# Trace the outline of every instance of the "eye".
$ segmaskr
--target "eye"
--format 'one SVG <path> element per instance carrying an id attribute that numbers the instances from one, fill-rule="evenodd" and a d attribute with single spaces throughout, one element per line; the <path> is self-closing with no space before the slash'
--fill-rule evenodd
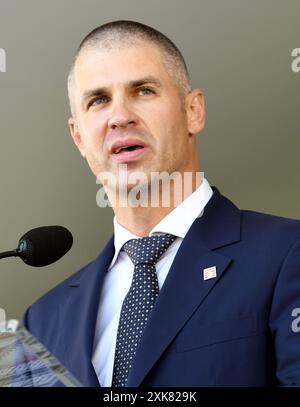
<path id="1" fill-rule="evenodd" d="M 96 106 L 106 103 L 108 101 L 108 97 L 104 95 L 103 95 L 101 96 L 100 96 L 94 99 L 89 103 L 89 107 L 92 106 Z"/>
<path id="2" fill-rule="evenodd" d="M 144 88 L 140 88 L 138 91 L 138 94 L 144 96 L 146 96 L 154 94 L 154 91 L 150 88 L 146 87 L 142 87 Z"/>

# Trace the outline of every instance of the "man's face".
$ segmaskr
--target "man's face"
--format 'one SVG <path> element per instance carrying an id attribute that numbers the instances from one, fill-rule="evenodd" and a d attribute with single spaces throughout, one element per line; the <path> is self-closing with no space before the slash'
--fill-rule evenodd
<path id="1" fill-rule="evenodd" d="M 101 173 L 109 172 L 118 177 L 120 164 L 127 164 L 128 175 L 141 171 L 149 177 L 152 172 L 196 171 L 195 134 L 201 130 L 204 124 L 204 109 L 201 91 L 189 94 L 186 98 L 180 96 L 178 87 L 164 66 L 159 48 L 147 41 L 139 44 L 112 50 L 95 49 L 82 52 L 77 61 L 75 71 L 74 103 L 77 117 L 69 119 L 71 134 L 82 155 L 86 158 L 93 173 L 101 178 Z M 196 101 L 197 106 L 190 107 Z"/>

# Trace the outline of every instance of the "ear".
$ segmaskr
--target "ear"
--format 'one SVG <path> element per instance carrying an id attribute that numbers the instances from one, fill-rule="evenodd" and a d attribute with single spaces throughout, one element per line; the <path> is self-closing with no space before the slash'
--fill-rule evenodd
<path id="1" fill-rule="evenodd" d="M 204 127 L 205 123 L 205 108 L 204 97 L 203 92 L 199 89 L 195 89 L 188 94 L 186 98 L 186 103 L 187 119 L 188 129 L 190 134 L 195 135 L 200 132 L 201 132 Z"/>
<path id="2" fill-rule="evenodd" d="M 79 132 L 77 123 L 75 118 L 73 117 L 71 117 L 68 122 L 71 135 L 73 140 L 75 144 L 79 150 L 83 158 L 84 157 L 85 159 L 84 145 L 83 145 L 81 136 Z"/>

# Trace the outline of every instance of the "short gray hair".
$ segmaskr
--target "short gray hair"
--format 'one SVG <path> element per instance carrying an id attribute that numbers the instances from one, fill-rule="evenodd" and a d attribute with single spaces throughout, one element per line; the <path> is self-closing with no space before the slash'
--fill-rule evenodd
<path id="1" fill-rule="evenodd" d="M 154 28 L 138 22 L 125 20 L 118 20 L 101 25 L 93 30 L 83 39 L 78 48 L 69 73 L 68 80 L 68 93 L 71 111 L 73 116 L 75 116 L 75 112 L 73 96 L 75 83 L 74 76 L 74 70 L 76 62 L 81 52 L 85 50 L 94 49 L 99 46 L 103 49 L 110 50 L 119 46 L 121 47 L 133 45 L 140 41 L 148 41 L 153 43 L 159 47 L 162 54 L 162 60 L 168 72 L 178 86 L 180 95 L 184 96 L 191 90 L 188 70 L 184 59 L 181 53 L 175 44 L 166 36 Z"/>

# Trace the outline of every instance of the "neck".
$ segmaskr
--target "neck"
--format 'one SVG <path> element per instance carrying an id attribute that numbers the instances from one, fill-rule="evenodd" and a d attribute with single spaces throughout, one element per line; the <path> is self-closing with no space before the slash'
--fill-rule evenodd
<path id="1" fill-rule="evenodd" d="M 199 172 L 198 173 L 194 172 L 189 180 L 183 178 L 181 182 L 181 187 L 175 187 L 173 182 L 169 184 L 170 186 L 169 190 L 170 194 L 169 199 L 165 192 L 165 189 L 159 191 L 158 199 L 155 203 L 155 206 L 149 197 L 146 205 L 136 205 L 136 200 L 134 207 L 129 204 L 124 207 L 116 205 L 113 209 L 118 222 L 129 231 L 134 234 L 141 237 L 148 236 L 151 230 L 177 206 L 185 200 L 189 196 L 200 186 L 202 179 Z M 151 193 L 147 194 L 150 198 Z"/>

